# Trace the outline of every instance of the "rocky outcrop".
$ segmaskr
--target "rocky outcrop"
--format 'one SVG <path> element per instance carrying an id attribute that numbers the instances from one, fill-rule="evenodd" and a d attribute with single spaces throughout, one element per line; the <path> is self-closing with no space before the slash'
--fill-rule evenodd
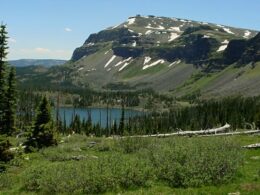
<path id="1" fill-rule="evenodd" d="M 87 56 L 94 53 L 98 51 L 101 47 L 100 45 L 94 45 L 92 46 L 83 46 L 75 49 L 72 56 L 71 61 L 76 61 L 80 59 L 85 56 Z"/>
<path id="2" fill-rule="evenodd" d="M 224 51 L 223 58 L 225 64 L 232 64 L 236 62 L 241 59 L 242 54 L 244 53 L 246 48 L 247 42 L 246 40 L 231 40 L 229 44 L 228 45 L 227 49 Z"/>
<path id="3" fill-rule="evenodd" d="M 126 28 L 119 28 L 117 29 L 105 30 L 98 32 L 100 33 L 91 34 L 84 44 L 85 45 L 89 43 L 107 42 L 112 41 L 117 41 L 123 43 L 123 40 L 126 39 L 130 38 L 134 36 L 138 36 L 139 35 L 133 32 L 131 32 Z"/>

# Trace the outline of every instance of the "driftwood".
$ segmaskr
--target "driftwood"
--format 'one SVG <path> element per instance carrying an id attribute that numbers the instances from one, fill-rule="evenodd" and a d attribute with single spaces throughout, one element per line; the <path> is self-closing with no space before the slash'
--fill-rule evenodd
<path id="1" fill-rule="evenodd" d="M 129 136 L 127 137 L 137 138 L 154 137 L 162 137 L 179 136 L 187 136 L 200 135 L 204 135 L 215 134 L 226 131 L 230 126 L 231 125 L 227 124 L 223 126 L 218 128 L 211 129 L 205 130 L 189 131 L 180 131 L 173 133 L 157 134 L 147 135 L 143 135 Z"/>
<path id="2" fill-rule="evenodd" d="M 250 149 L 260 149 L 260 143 L 255 143 L 257 144 L 254 144 L 243 146 L 243 148 Z"/>

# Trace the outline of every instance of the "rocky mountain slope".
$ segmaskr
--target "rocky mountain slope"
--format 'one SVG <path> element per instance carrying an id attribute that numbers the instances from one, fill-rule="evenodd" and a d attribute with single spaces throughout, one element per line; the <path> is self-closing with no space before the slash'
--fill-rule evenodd
<path id="1" fill-rule="evenodd" d="M 258 62 L 260 59 L 260 36 L 257 31 L 230 27 L 216 24 L 186 20 L 182 19 L 150 16 L 144 17 L 139 15 L 134 17 L 130 17 L 127 21 L 121 24 L 90 35 L 83 45 L 75 50 L 70 62 L 63 66 L 63 71 L 59 71 L 51 69 L 43 74 L 54 82 L 68 82 L 78 86 L 89 86 L 96 89 L 116 89 L 123 86 L 126 89 L 152 88 L 158 91 L 171 91 L 171 93 L 178 95 L 184 95 L 192 93 L 201 93 L 209 95 L 217 95 L 239 93 L 252 95 L 256 94 L 260 94 L 260 90 L 257 86 L 260 82 L 260 65 Z M 30 77 L 23 80 L 26 82 Z"/>

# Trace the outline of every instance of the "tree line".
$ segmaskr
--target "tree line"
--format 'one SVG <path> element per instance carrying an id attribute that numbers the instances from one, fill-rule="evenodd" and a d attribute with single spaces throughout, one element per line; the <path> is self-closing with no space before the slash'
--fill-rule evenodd
<path id="1" fill-rule="evenodd" d="M 242 97 L 238 96 L 236 97 L 229 97 L 217 100 L 211 100 L 197 101 L 192 105 L 184 107 L 176 107 L 164 112 L 159 112 L 154 110 L 146 112 L 140 115 L 127 118 L 124 117 L 124 107 L 122 103 L 122 111 L 120 123 L 118 125 L 116 121 L 111 125 L 107 125 L 106 127 L 101 127 L 100 123 L 94 124 L 91 119 L 91 113 L 88 113 L 87 119 L 83 119 L 81 120 L 79 115 L 74 115 L 69 125 L 63 125 L 62 132 L 66 134 L 74 132 L 76 133 L 96 136 L 129 135 L 153 134 L 175 132 L 181 130 L 192 130 L 209 129 L 224 125 L 227 123 L 231 125 L 231 129 L 235 130 L 238 129 L 255 129 L 260 128 L 260 97 Z M 110 118 L 109 120 L 107 116 L 106 120 L 107 124 L 111 124 Z M 66 124 L 66 120 L 64 117 L 63 122 Z"/>

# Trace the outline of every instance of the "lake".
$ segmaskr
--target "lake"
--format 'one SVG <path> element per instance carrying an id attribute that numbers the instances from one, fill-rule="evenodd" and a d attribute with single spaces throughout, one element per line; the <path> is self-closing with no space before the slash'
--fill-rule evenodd
<path id="1" fill-rule="evenodd" d="M 90 113 L 91 114 L 92 124 L 96 124 L 100 123 L 102 127 L 106 128 L 107 122 L 107 117 L 108 119 L 109 126 L 113 124 L 115 120 L 116 121 L 118 125 L 121 117 L 121 108 L 109 108 L 107 113 L 107 108 L 87 108 L 89 109 L 83 108 L 68 108 L 63 107 L 59 109 L 60 116 L 62 121 L 64 121 L 64 115 L 66 120 L 66 124 L 69 125 L 71 122 L 73 116 L 77 114 L 78 115 L 79 115 L 81 120 L 85 119 L 86 121 L 88 117 L 88 113 Z M 125 110 L 125 118 L 126 120 L 130 118 L 130 117 L 139 116 L 143 114 L 144 112 L 134 110 L 126 109 Z M 108 113 L 108 118 L 107 116 Z"/>

